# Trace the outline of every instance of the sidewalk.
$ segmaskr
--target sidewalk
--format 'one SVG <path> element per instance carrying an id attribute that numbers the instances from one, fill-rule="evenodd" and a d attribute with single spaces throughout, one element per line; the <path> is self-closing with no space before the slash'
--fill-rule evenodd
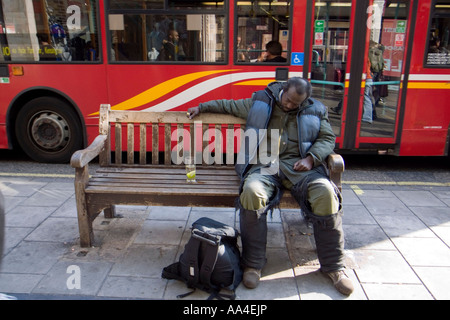
<path id="1" fill-rule="evenodd" d="M 70 176 L 10 175 L 0 175 L 0 189 L 6 200 L 6 242 L 0 273 L 0 292 L 15 296 L 19 299 L 177 299 L 177 295 L 189 291 L 183 283 L 174 280 L 168 281 L 161 278 L 162 268 L 176 261 L 189 237 L 191 224 L 198 218 L 206 216 L 238 227 L 238 217 L 233 208 L 204 208 L 121 206 L 117 212 L 123 217 L 109 220 L 100 215 L 94 222 L 95 244 L 92 248 L 80 248 L 74 194 L 73 180 Z M 268 249 L 268 262 L 263 271 L 262 281 L 256 290 L 248 290 L 241 284 L 237 290 L 238 299 L 270 300 L 275 299 L 304 300 L 431 299 L 442 300 L 450 298 L 450 187 L 448 183 L 419 184 L 415 183 L 353 182 L 344 183 L 344 225 L 347 259 L 347 273 L 354 283 L 356 291 L 348 298 L 335 291 L 330 280 L 320 273 L 311 229 L 306 225 L 297 210 L 276 210 L 269 222 Z M 197 290 L 189 299 L 206 299 L 208 295 Z"/>

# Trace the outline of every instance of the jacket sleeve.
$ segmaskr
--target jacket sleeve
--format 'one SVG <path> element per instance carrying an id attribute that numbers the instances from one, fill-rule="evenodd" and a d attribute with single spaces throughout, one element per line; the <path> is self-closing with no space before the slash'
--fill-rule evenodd
<path id="1" fill-rule="evenodd" d="M 248 114 L 250 109 L 252 105 L 252 99 L 248 99 L 230 100 L 213 100 L 203 103 L 199 103 L 200 112 L 221 113 L 230 114 L 240 118 L 247 119 Z"/>
<path id="2" fill-rule="evenodd" d="M 335 147 L 335 136 L 333 132 L 332 128 L 329 122 L 327 115 L 324 115 L 321 120 L 320 129 L 318 136 L 309 150 L 307 154 L 309 154 L 313 157 L 314 161 L 314 166 L 320 165 L 333 151 Z"/>

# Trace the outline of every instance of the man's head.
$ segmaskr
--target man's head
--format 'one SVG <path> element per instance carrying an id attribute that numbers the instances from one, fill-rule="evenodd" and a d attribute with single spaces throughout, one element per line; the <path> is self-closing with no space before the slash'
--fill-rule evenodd
<path id="1" fill-rule="evenodd" d="M 291 111 L 296 109 L 307 99 L 311 96 L 312 92 L 312 87 L 309 81 L 299 77 L 293 77 L 288 80 L 283 86 L 283 90 L 280 101 L 281 107 L 285 112 Z"/>
<path id="2" fill-rule="evenodd" d="M 176 41 L 177 43 L 179 39 L 179 35 L 177 31 L 172 29 L 172 30 L 169 31 L 169 39 L 171 39 L 171 41 L 175 43 Z"/>
<path id="3" fill-rule="evenodd" d="M 280 56 L 282 53 L 282 45 L 277 41 L 271 40 L 273 41 L 269 41 L 266 45 L 266 52 L 267 52 L 272 56 Z"/>

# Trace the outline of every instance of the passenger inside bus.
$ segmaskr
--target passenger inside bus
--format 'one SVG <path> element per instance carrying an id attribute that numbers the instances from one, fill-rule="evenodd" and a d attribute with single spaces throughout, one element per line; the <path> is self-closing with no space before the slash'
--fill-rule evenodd
<path id="1" fill-rule="evenodd" d="M 282 57 L 282 46 L 280 42 L 273 40 L 267 43 L 265 47 L 266 47 L 266 51 L 262 56 L 262 62 L 286 62 L 287 60 L 286 58 Z"/>
<path id="2" fill-rule="evenodd" d="M 447 53 L 450 51 L 446 49 L 447 48 L 441 46 L 441 43 L 439 38 L 435 37 L 430 40 L 428 53 Z"/>
<path id="3" fill-rule="evenodd" d="M 250 61 L 249 54 L 242 42 L 242 38 L 241 36 L 237 36 L 237 45 L 236 43 L 237 53 L 238 58 L 237 61 L 240 62 L 248 62 Z"/>
<path id="4" fill-rule="evenodd" d="M 163 40 L 163 45 L 158 56 L 158 60 L 163 61 L 184 61 L 186 57 L 183 47 L 182 43 L 178 40 L 180 39 L 178 31 L 172 29 L 169 32 L 168 38 L 165 40 Z"/>

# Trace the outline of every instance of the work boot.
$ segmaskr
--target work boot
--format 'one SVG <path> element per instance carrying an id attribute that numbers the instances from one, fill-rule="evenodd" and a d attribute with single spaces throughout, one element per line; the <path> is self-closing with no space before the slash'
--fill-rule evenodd
<path id="1" fill-rule="evenodd" d="M 259 283 L 261 275 L 261 271 L 260 269 L 250 268 L 246 268 L 244 269 L 243 278 L 243 282 L 246 288 L 253 289 L 257 287 Z"/>
<path id="2" fill-rule="evenodd" d="M 354 290 L 354 287 L 352 282 L 348 277 L 344 271 L 345 270 L 337 270 L 339 271 L 325 273 L 331 278 L 335 287 L 341 294 L 349 296 Z"/>

